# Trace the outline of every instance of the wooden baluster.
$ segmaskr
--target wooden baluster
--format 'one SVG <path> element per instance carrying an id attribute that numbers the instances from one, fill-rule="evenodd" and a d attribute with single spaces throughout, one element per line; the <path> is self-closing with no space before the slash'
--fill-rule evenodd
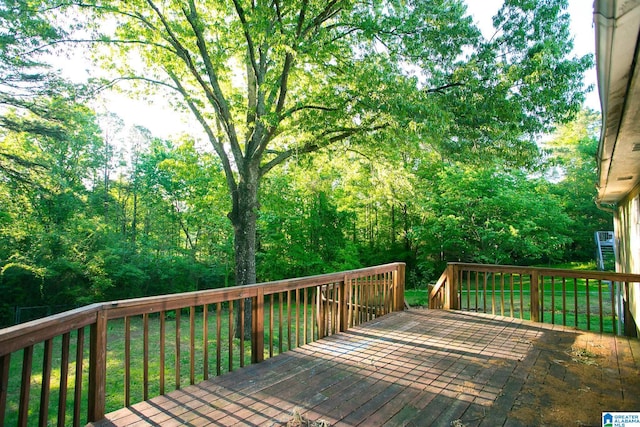
<path id="1" fill-rule="evenodd" d="M 175 313 L 175 376 L 175 389 L 178 390 L 181 388 L 181 377 L 180 373 L 181 367 L 181 320 L 181 310 L 176 308 Z"/>
<path id="2" fill-rule="evenodd" d="M 291 327 L 292 329 L 291 322 L 291 291 L 287 289 L 287 298 L 286 296 L 287 304 L 287 317 L 286 315 L 287 321 L 287 350 L 291 350 L 292 348 L 292 343 L 291 336 L 292 332 Z"/>
<path id="3" fill-rule="evenodd" d="M 562 279 L 562 309 L 563 325 L 566 326 L 566 279 L 564 276 Z"/>
<path id="4" fill-rule="evenodd" d="M 345 282 L 344 279 L 341 283 L 337 284 L 337 291 L 338 295 L 336 307 L 337 331 L 342 332 L 346 330 L 345 325 L 346 312 L 345 295 Z"/>
<path id="5" fill-rule="evenodd" d="M 9 371 L 10 365 L 11 353 L 4 355 L 0 356 L 0 421 L 4 422 L 6 410 L 7 392 L 8 387 Z"/>
<path id="6" fill-rule="evenodd" d="M 476 271 L 475 273 L 476 279 L 476 305 L 475 310 L 476 308 L 476 314 L 478 311 L 478 296 L 480 293 L 480 281 L 479 279 L 480 273 Z"/>
<path id="7" fill-rule="evenodd" d="M 577 329 L 578 325 L 578 292 L 577 279 L 575 278 L 573 279 L 574 285 L 574 325 Z"/>
<path id="8" fill-rule="evenodd" d="M 23 354 L 23 359 L 21 379 L 21 387 L 18 411 L 18 426 L 23 427 L 28 425 L 29 396 L 31 384 L 31 379 L 33 355 L 33 346 L 24 347 Z"/>
<path id="9" fill-rule="evenodd" d="M 229 301 L 228 310 L 228 367 L 228 371 L 231 372 L 233 371 L 233 345 L 234 331 L 233 314 L 234 310 L 233 305 L 233 301 Z"/>
<path id="10" fill-rule="evenodd" d="M 85 333 L 84 328 L 77 329 L 76 346 L 76 353 L 75 362 L 76 366 L 75 371 L 74 399 L 73 427 L 80 427 L 81 413 L 80 415 L 82 398 L 82 387 L 84 348 L 84 337 Z"/>
<path id="11" fill-rule="evenodd" d="M 586 279 L 586 302 L 587 322 L 587 330 L 590 331 L 591 329 L 591 321 L 590 317 L 591 313 L 590 306 L 590 294 L 589 283 L 589 279 Z"/>
<path id="12" fill-rule="evenodd" d="M 617 330 L 617 324 L 616 317 L 617 319 L 616 300 L 616 294 L 615 289 L 616 291 L 617 282 L 613 281 L 611 281 L 611 287 L 610 292 L 612 319 L 612 330 L 614 335 L 617 335 L 618 331 Z"/>
<path id="13" fill-rule="evenodd" d="M 124 403 L 125 407 L 130 406 L 130 390 L 131 380 L 130 376 L 131 354 L 131 344 L 130 321 L 130 317 L 126 316 L 124 319 L 125 337 L 124 375 Z"/>
<path id="14" fill-rule="evenodd" d="M 325 285 L 325 295 L 326 299 L 324 301 L 322 309 L 323 311 L 323 317 L 324 336 L 328 336 L 331 334 L 330 325 L 330 316 L 329 318 L 330 313 L 329 308 L 331 303 L 330 300 L 331 296 L 330 289 L 330 285 Z"/>
<path id="15" fill-rule="evenodd" d="M 491 298 L 492 310 L 492 315 L 496 315 L 496 300 L 495 296 L 496 290 L 496 284 L 495 273 L 491 273 L 492 283 L 492 294 Z"/>
<path id="16" fill-rule="evenodd" d="M 60 377 L 57 424 L 58 427 L 64 427 L 66 423 L 66 409 L 68 386 L 69 360 L 70 350 L 70 333 L 68 332 L 62 335 L 61 348 Z M 0 421 L 4 419 L 4 413 L 0 407 Z M 4 388 L 0 379 L 0 394 Z M 0 397 L 0 406 L 2 405 L 1 396 Z"/>
<path id="17" fill-rule="evenodd" d="M 303 309 L 303 338 L 303 345 L 308 343 L 308 307 L 307 309 L 308 303 L 308 289 L 304 288 L 306 289 L 303 289 L 303 296 L 304 294 L 303 301 L 304 304 Z"/>
<path id="18" fill-rule="evenodd" d="M 240 316 L 240 368 L 244 367 L 245 357 L 245 349 L 244 345 L 245 337 L 244 333 L 245 325 L 245 299 L 241 297 L 240 302 L 239 314 Z"/>
<path id="19" fill-rule="evenodd" d="M 295 347 L 299 347 L 300 318 L 300 299 L 299 290 L 297 287 L 295 290 Z"/>
<path id="20" fill-rule="evenodd" d="M 367 322 L 371 320 L 371 287 L 372 289 L 371 283 L 370 276 L 365 277 L 365 302 L 364 307 L 365 305 L 366 315 L 365 322 Z"/>
<path id="21" fill-rule="evenodd" d="M 143 316 L 143 400 L 148 400 L 149 396 L 148 390 L 149 380 L 149 324 L 148 313 L 144 313 Z"/>
<path id="22" fill-rule="evenodd" d="M 311 307 L 311 342 L 314 342 L 316 340 L 315 329 L 316 322 L 317 316 L 316 304 L 312 304 Z M 311 290 L 311 300 L 312 302 L 317 298 L 316 293 L 317 295 L 317 287 L 312 287 Z"/>
<path id="23" fill-rule="evenodd" d="M 274 323 L 274 294 L 271 294 L 270 297 L 269 320 L 269 358 L 273 357 L 273 345 Z"/>
<path id="24" fill-rule="evenodd" d="M 324 331 L 322 315 L 323 311 L 322 306 L 322 285 L 319 285 L 315 288 L 317 289 L 316 294 L 316 317 L 317 321 L 316 321 L 318 329 L 318 337 L 319 339 L 324 337 Z"/>
<path id="25" fill-rule="evenodd" d="M 42 371 L 40 405 L 39 418 L 39 426 L 44 427 L 48 427 L 48 413 L 50 398 L 50 388 L 52 368 L 53 339 L 47 339 L 44 343 L 43 362 Z"/>
<path id="26" fill-rule="evenodd" d="M 501 316 L 504 316 L 505 300 L 504 296 L 505 286 L 505 282 L 504 273 L 500 273 L 500 279 L 501 299 L 501 309 L 500 307 Z"/>
<path id="27" fill-rule="evenodd" d="M 361 310 L 360 306 L 361 302 L 361 294 L 362 290 L 361 288 L 360 279 L 354 279 L 354 289 L 355 287 L 354 293 L 355 297 L 354 298 L 354 317 L 353 321 L 355 327 L 361 323 Z"/>
<path id="28" fill-rule="evenodd" d="M 195 384 L 195 307 L 191 306 L 189 309 L 189 344 L 190 342 L 189 351 L 190 386 L 191 385 Z"/>
<path id="29" fill-rule="evenodd" d="M 256 297 L 254 299 L 252 306 L 252 326 L 251 349 L 251 359 L 252 363 L 261 363 L 264 359 L 264 288 L 258 288 Z"/>
<path id="30" fill-rule="evenodd" d="M 545 285 L 545 279 L 544 275 L 538 275 L 539 284 L 538 287 L 538 295 L 540 311 L 539 312 L 539 316 L 540 322 L 544 322 L 544 307 Z"/>
<path id="31" fill-rule="evenodd" d="M 598 280 L 598 290 L 599 312 L 599 321 L 600 333 L 602 333 L 604 329 L 604 321 L 603 316 L 604 318 L 603 307 L 602 286 L 602 280 Z"/>
<path id="32" fill-rule="evenodd" d="M 278 315 L 278 329 L 279 333 L 278 338 L 278 346 L 279 354 L 282 354 L 284 350 L 283 345 L 284 341 L 283 328 L 283 293 L 279 291 L 278 296 L 278 302 L 279 306 Z"/>
<path id="33" fill-rule="evenodd" d="M 209 308 L 208 304 L 203 304 L 202 325 L 202 336 L 203 358 L 203 380 L 208 380 L 209 376 L 209 360 L 208 325 L 208 314 Z"/>
<path id="34" fill-rule="evenodd" d="M 551 305 L 550 309 L 551 313 L 551 323 L 555 325 L 555 276 L 551 276 Z"/>
<path id="35" fill-rule="evenodd" d="M 513 273 L 509 274 L 509 280 L 510 300 L 510 317 L 514 317 L 514 284 Z"/>
<path id="36" fill-rule="evenodd" d="M 486 313 L 487 311 L 487 303 L 486 292 L 487 294 L 488 273 L 484 271 L 483 278 L 483 312 Z"/>
<path id="37" fill-rule="evenodd" d="M 221 351 L 222 347 L 221 343 L 222 337 L 222 302 L 217 302 L 216 305 L 216 375 L 219 376 L 221 375 L 221 366 L 222 360 Z"/>
<path id="38" fill-rule="evenodd" d="M 520 308 L 520 319 L 524 319 L 524 306 L 523 285 L 523 277 L 522 273 L 519 273 L 519 280 Z"/>
<path id="39" fill-rule="evenodd" d="M 384 277 L 384 286 L 385 314 L 393 312 L 392 297 L 391 299 L 392 293 L 392 272 L 387 272 Z M 351 291 L 351 287 L 350 290 Z"/>
<path id="40" fill-rule="evenodd" d="M 160 351 L 159 358 L 159 379 L 160 395 L 165 395 L 165 380 L 166 358 L 166 346 L 165 342 L 166 338 L 166 328 L 165 311 L 160 311 L 159 316 L 160 325 L 159 350 Z"/>
<path id="41" fill-rule="evenodd" d="M 470 297 L 471 293 L 471 272 L 470 270 L 466 270 L 467 293 L 467 297 L 466 299 L 467 305 L 466 307 L 470 312 L 471 308 L 471 301 Z"/>

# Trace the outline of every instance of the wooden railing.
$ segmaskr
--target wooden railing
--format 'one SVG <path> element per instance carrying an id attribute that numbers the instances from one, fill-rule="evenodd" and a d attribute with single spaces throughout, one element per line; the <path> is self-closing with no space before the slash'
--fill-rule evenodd
<path id="1" fill-rule="evenodd" d="M 450 263 L 429 293 L 429 308 L 474 311 L 575 327 L 579 329 L 633 335 L 636 328 L 627 306 L 629 287 L 634 283 L 640 282 L 640 275 L 607 272 L 512 266 Z"/>
<path id="2" fill-rule="evenodd" d="M 0 330 L 0 425 L 79 425 L 102 419 L 106 412 L 191 384 L 245 365 L 245 357 L 255 364 L 268 357 L 349 328 L 390 312 L 403 310 L 405 264 L 395 263 L 370 268 L 254 285 L 95 304 L 35 321 Z M 252 329 L 250 337 L 243 337 L 244 307 L 249 298 L 252 302 Z M 235 323 L 239 323 L 240 338 L 235 338 Z"/>

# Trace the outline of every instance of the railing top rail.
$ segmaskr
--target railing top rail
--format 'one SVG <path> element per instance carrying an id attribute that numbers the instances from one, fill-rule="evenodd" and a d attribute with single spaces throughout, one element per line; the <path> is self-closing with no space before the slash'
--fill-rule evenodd
<path id="1" fill-rule="evenodd" d="M 542 267 L 520 266 L 514 266 L 453 262 L 448 264 L 462 269 L 483 272 L 519 273 L 526 272 L 524 273 L 536 272 L 540 275 L 552 275 L 557 277 L 578 278 L 584 279 L 605 280 L 620 282 L 640 282 L 640 274 L 633 274 L 585 270 L 579 270 L 559 269 Z"/>
<path id="2" fill-rule="evenodd" d="M 147 297 L 94 304 L 0 330 L 0 356 L 7 354 L 28 346 L 94 323 L 98 312 L 105 311 L 108 319 L 112 319 L 184 308 L 258 296 L 258 289 L 263 289 L 264 295 L 314 286 L 340 282 L 347 280 L 395 271 L 401 263 L 391 263 L 385 265 L 306 277 L 282 280 L 250 285 Z"/>
<path id="3" fill-rule="evenodd" d="M 0 356 L 6 355 L 18 350 L 79 328 L 95 323 L 97 314 L 102 308 L 102 304 L 97 303 L 71 310 L 43 318 L 5 328 L 0 330 Z"/>

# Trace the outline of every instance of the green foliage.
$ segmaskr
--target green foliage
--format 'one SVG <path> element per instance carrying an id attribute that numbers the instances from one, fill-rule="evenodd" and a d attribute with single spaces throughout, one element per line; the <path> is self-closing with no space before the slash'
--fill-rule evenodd
<path id="1" fill-rule="evenodd" d="M 353 218 L 345 212 L 339 212 L 330 196 L 320 189 L 299 187 L 301 183 L 295 176 L 285 175 L 266 180 L 263 184 L 263 204 L 259 221 L 259 234 L 260 250 L 258 254 L 258 275 L 261 281 L 303 276 L 351 269 L 360 267 L 356 246 L 346 238 L 345 232 Z"/>
<path id="2" fill-rule="evenodd" d="M 422 222 L 411 229 L 412 238 L 419 247 L 419 254 L 424 254 L 424 261 L 439 263 L 440 271 L 445 261 L 456 261 L 501 264 L 518 264 L 549 261 L 554 262 L 563 258 L 565 245 L 570 242 L 570 227 L 573 221 L 561 210 L 561 199 L 549 193 L 547 181 L 529 178 L 524 172 L 517 170 L 507 171 L 500 167 L 468 168 L 460 164 L 452 164 L 435 173 L 430 170 L 426 171 L 424 182 L 429 184 L 420 194 L 418 201 Z"/>
<path id="3" fill-rule="evenodd" d="M 536 142 L 555 125 L 571 120 L 583 100 L 581 73 L 592 64 L 590 57 L 572 58 L 565 0 L 507 0 L 494 19 L 495 35 L 485 40 L 461 1 L 299 1 L 283 2 L 131 1 L 100 0 L 59 2 L 9 0 L 0 5 L 0 99 L 0 163 L 0 285 L 13 304 L 68 301 L 79 303 L 189 290 L 320 273 L 400 260 L 409 264 L 410 287 L 438 274 L 447 260 L 501 263 L 545 263 L 588 256 L 593 228 L 608 228 L 608 219 L 587 202 L 593 180 L 594 114 L 582 114 L 541 152 Z M 207 149 L 198 146 L 195 134 L 163 142 L 141 127 L 127 131 L 118 116 L 97 116 L 80 101 L 81 88 L 67 84 L 40 64 L 36 55 L 73 38 L 91 39 L 94 58 L 111 73 L 112 83 L 127 81 L 133 94 L 164 96 L 179 110 L 188 110 L 197 119 L 211 146 Z M 545 161 L 553 161 L 561 178 L 551 179 Z"/>
<path id="4" fill-rule="evenodd" d="M 593 260 L 595 251 L 594 242 L 594 232 L 600 230 L 613 230 L 613 219 L 610 213 L 600 210 L 595 204 L 597 176 L 596 154 L 600 132 L 600 115 L 592 111 L 582 111 L 575 120 L 559 128 L 545 147 L 550 151 L 550 160 L 555 166 L 553 178 L 555 185 L 551 186 L 551 191 L 559 196 L 563 210 L 573 219 L 572 232 L 572 243 L 567 249 L 563 259 L 581 261 Z"/>

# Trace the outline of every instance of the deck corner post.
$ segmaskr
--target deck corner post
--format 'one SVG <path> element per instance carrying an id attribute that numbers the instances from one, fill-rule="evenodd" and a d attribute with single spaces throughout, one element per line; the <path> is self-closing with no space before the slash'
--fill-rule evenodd
<path id="1" fill-rule="evenodd" d="M 252 325 L 251 348 L 251 355 L 252 363 L 261 363 L 264 359 L 264 288 L 257 288 L 257 295 L 254 300 L 252 306 Z"/>
<path id="2" fill-rule="evenodd" d="M 537 270 L 532 270 L 530 278 L 530 303 L 531 317 L 531 321 L 536 322 L 540 322 L 540 314 L 539 309 L 540 305 L 539 292 L 539 275 Z"/>
<path id="3" fill-rule="evenodd" d="M 450 297 L 451 303 L 451 310 L 460 310 L 459 298 L 459 294 L 458 289 L 460 281 L 459 278 L 460 273 L 460 269 L 459 265 L 455 264 L 450 264 L 451 270 L 450 276 L 452 280 L 451 293 Z"/>
<path id="4" fill-rule="evenodd" d="M 447 281 L 445 287 L 445 292 L 444 310 L 453 310 L 457 309 L 457 285 L 456 274 L 457 272 L 455 264 L 448 263 L 446 270 Z"/>
<path id="5" fill-rule="evenodd" d="M 404 311 L 404 301 L 405 281 L 405 277 L 406 263 L 397 263 L 397 267 L 394 276 L 394 280 L 395 302 L 393 311 Z"/>
<path id="6" fill-rule="evenodd" d="M 107 342 L 107 314 L 106 310 L 101 308 L 96 314 L 96 321 L 90 327 L 90 354 L 89 373 L 88 396 L 88 421 L 92 422 L 102 420 L 105 415 L 106 389 L 106 364 Z"/>

